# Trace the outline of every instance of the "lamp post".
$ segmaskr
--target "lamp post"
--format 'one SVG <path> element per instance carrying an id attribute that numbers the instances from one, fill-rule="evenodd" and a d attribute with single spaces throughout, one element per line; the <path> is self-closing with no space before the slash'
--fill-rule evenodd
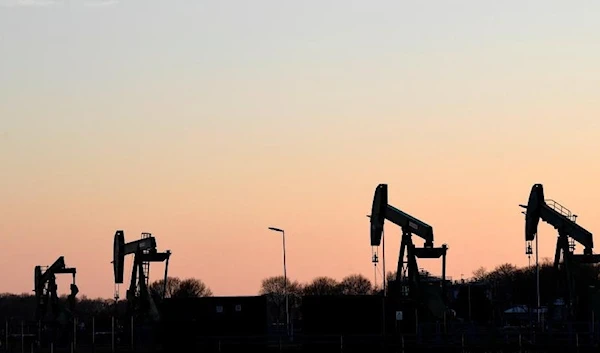
<path id="1" fill-rule="evenodd" d="M 285 297 L 286 315 L 286 332 L 289 336 L 290 319 L 289 314 L 289 303 L 287 285 L 287 279 L 286 260 L 286 256 L 285 235 L 285 231 L 282 229 L 274 227 L 269 227 L 268 229 L 273 231 L 282 233 L 283 253 L 283 260 L 284 282 L 284 293 Z"/>

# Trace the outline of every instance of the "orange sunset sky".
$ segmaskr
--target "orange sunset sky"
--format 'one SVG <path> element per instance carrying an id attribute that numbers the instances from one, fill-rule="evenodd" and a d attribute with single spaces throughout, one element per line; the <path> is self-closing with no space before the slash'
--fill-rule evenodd
<path id="1" fill-rule="evenodd" d="M 218 295 L 256 295 L 263 277 L 282 274 L 281 236 L 267 230 L 270 225 L 286 229 L 288 277 L 303 282 L 324 274 L 338 279 L 356 272 L 373 279 L 368 217 L 374 190 L 378 183 L 388 183 L 390 203 L 434 226 L 435 244 L 448 243 L 448 275 L 457 280 L 481 266 L 491 269 L 502 262 L 526 265 L 523 216 L 517 204 L 526 203 L 532 183 L 543 183 L 547 197 L 555 199 L 579 215 L 578 222 L 592 232 L 600 232 L 600 165 L 600 2 L 518 1 L 266 1 L 99 1 L 0 1 L 0 236 L 2 276 L 0 292 L 32 292 L 34 265 L 50 265 L 60 254 L 79 271 L 77 282 L 83 295 L 111 298 L 113 294 L 112 247 L 114 231 L 123 228 L 127 240 L 139 239 L 141 231 L 155 234 L 160 250 L 171 249 L 170 275 L 201 278 Z M 400 239 L 400 228 L 386 224 L 387 270 L 395 269 Z M 556 233 L 548 224 L 540 224 L 540 258 L 553 256 Z M 421 266 L 439 275 L 440 261 L 420 261 Z M 161 278 L 162 264 L 152 267 L 151 280 Z M 69 278 L 61 278 L 59 291 L 66 294 Z M 133 260 L 126 259 L 126 283 Z"/>

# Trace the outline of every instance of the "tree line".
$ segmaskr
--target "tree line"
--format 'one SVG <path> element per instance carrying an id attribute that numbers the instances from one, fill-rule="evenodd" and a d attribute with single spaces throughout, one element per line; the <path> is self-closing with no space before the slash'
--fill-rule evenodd
<path id="1" fill-rule="evenodd" d="M 303 284 L 287 279 L 287 291 L 293 297 L 300 297 L 304 295 L 355 295 L 372 294 L 376 290 L 369 279 L 359 274 L 347 276 L 339 282 L 329 277 L 318 277 L 308 284 Z M 200 279 L 194 278 L 181 279 L 177 277 L 168 277 L 166 288 L 164 286 L 164 280 L 158 280 L 149 284 L 148 289 L 155 302 L 159 303 L 162 299 L 163 289 L 165 292 L 165 298 L 187 298 L 208 297 L 213 295 L 212 291 L 209 286 Z M 36 300 L 34 295 L 29 293 L 16 294 L 3 292 L 0 296 L 0 319 L 11 318 L 17 320 L 33 320 L 36 309 Z M 124 312 L 124 300 L 115 301 L 114 299 L 92 298 L 83 295 L 76 298 L 78 316 L 88 318 L 93 316 L 98 317 L 109 316 L 116 312 Z M 283 276 L 274 276 L 263 280 L 257 294 L 268 296 L 279 309 L 285 285 Z M 66 299 L 66 295 L 59 298 L 63 303 Z"/>
<path id="2" fill-rule="evenodd" d="M 36 299 L 34 294 L 26 293 L 19 294 L 9 293 L 2 293 L 0 296 L 0 319 L 4 320 L 6 319 L 30 321 L 34 320 L 36 308 Z M 125 312 L 126 301 L 122 299 L 115 302 L 115 299 L 95 298 L 91 298 L 84 295 L 75 298 L 77 315 L 83 319 L 88 319 L 92 317 L 103 318 L 109 317 L 116 313 L 121 313 Z M 208 286 L 200 279 L 192 278 L 181 279 L 177 277 L 168 277 L 166 286 L 165 297 L 170 298 L 182 298 L 212 296 L 212 292 Z M 163 292 L 164 280 L 159 280 L 151 283 L 148 289 L 155 302 L 160 302 Z M 58 300 L 64 304 L 66 300 L 66 295 L 62 295 Z"/>
<path id="3" fill-rule="evenodd" d="M 483 322 L 497 321 L 504 316 L 504 310 L 518 306 L 527 306 L 534 309 L 537 305 L 537 267 L 532 265 L 519 268 L 509 263 L 499 265 L 489 271 L 482 267 L 476 269 L 460 290 L 455 290 L 451 299 L 452 308 L 456 310 L 462 318 Z M 588 318 L 592 316 L 592 312 L 599 313 L 600 293 L 600 266 L 596 264 L 583 264 L 571 263 L 570 274 L 574 280 L 574 286 L 573 291 L 576 296 L 578 312 L 574 313 L 581 318 Z M 562 274 L 558 275 L 554 267 L 553 260 L 544 257 L 539 264 L 539 285 L 540 303 L 542 307 L 551 307 L 556 299 L 561 296 L 567 285 Z"/>
<path id="4" fill-rule="evenodd" d="M 455 281 L 456 286 L 447 293 L 448 304 L 459 313 L 466 312 L 467 305 L 483 309 L 471 311 L 476 315 L 482 315 L 481 320 L 490 313 L 500 313 L 507 308 L 518 305 L 536 305 L 536 266 L 527 266 L 520 268 L 506 262 L 489 271 L 484 268 L 477 268 L 470 277 L 463 281 Z M 301 297 L 309 295 L 369 295 L 382 293 L 381 287 L 375 285 L 366 277 L 360 274 L 352 274 L 340 280 L 325 276 L 320 276 L 307 283 L 303 283 L 281 276 L 266 277 L 261 283 L 258 294 L 267 296 L 275 311 L 281 312 L 283 308 L 286 288 L 292 309 L 301 306 Z M 13 318 L 23 320 L 32 320 L 36 306 L 35 298 L 31 293 L 17 294 L 4 293 L 0 295 L 0 318 Z M 191 298 L 213 296 L 212 292 L 208 285 L 198 278 L 189 278 L 167 277 L 166 298 Z M 77 300 L 77 311 L 79 316 L 90 316 L 113 315 L 115 304 L 123 306 L 124 300 L 115 303 L 115 299 L 89 298 L 81 295 Z M 600 266 L 589 265 L 580 267 L 572 271 L 576 280 L 576 292 L 586 300 L 596 288 L 600 277 Z M 552 263 L 548 258 L 540 262 L 540 292 L 542 304 L 546 304 L 553 299 L 557 288 L 561 285 L 556 279 Z M 161 301 L 164 285 L 164 280 L 158 280 L 149 285 L 150 292 L 157 303 Z M 472 291 L 469 299 L 466 291 L 461 289 L 466 285 L 481 289 Z M 388 273 L 385 278 L 388 282 L 396 278 L 396 273 Z"/>

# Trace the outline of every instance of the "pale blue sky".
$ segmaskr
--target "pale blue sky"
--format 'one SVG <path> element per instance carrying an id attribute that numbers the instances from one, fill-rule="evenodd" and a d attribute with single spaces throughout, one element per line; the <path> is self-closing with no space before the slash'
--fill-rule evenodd
<path id="1" fill-rule="evenodd" d="M 93 98 L 97 104 L 117 104 L 148 92 L 152 98 L 158 95 L 188 95 L 213 114 L 227 104 L 232 115 L 218 117 L 219 125 L 230 126 L 246 120 L 283 120 L 288 110 L 307 108 L 307 100 L 293 97 L 310 94 L 312 109 L 325 114 L 328 105 L 338 109 L 348 100 L 361 99 L 373 106 L 407 104 L 406 108 L 436 104 L 462 104 L 466 99 L 480 105 L 503 97 L 507 87 L 519 96 L 506 99 L 535 99 L 536 94 L 551 94 L 554 85 L 566 85 L 577 79 L 569 91 L 578 96 L 592 95 L 598 77 L 596 64 L 600 58 L 600 4 L 595 2 L 533 1 L 296 1 L 122 1 L 112 6 L 83 6 L 94 1 L 71 1 L 54 5 L 2 8 L 0 88 L 8 115 L 17 117 L 9 126 L 38 125 L 51 128 L 42 116 L 15 114 L 9 109 L 19 101 L 35 96 L 45 102 L 71 102 L 76 108 L 78 101 Z M 49 111 L 47 117 L 53 126 L 63 129 L 94 118 L 85 115 L 53 114 Z M 99 127 L 112 128 L 110 114 L 103 114 Z M 119 123 L 126 126 L 141 118 L 130 117 Z M 323 85 L 325 92 L 314 93 L 313 84 Z M 210 116 L 194 117 L 209 125 Z M 282 105 L 269 110 L 267 104 Z M 438 115 L 433 120 L 445 119 Z"/>

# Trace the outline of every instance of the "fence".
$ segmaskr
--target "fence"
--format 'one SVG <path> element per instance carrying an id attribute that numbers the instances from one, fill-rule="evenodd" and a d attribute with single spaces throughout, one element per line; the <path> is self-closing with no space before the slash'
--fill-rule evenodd
<path id="1" fill-rule="evenodd" d="M 98 352 L 147 351 L 155 345 L 153 328 L 140 324 L 135 323 L 133 317 L 125 319 L 120 319 L 113 317 L 92 317 L 76 319 L 65 325 L 48 325 L 41 322 L 21 321 L 8 319 L 4 321 L 4 327 L 0 330 L 2 334 L 0 338 L 0 352 L 53 352 Z"/>
<path id="2" fill-rule="evenodd" d="M 12 353 L 107 352 L 213 352 L 218 353 L 258 351 L 267 352 L 280 352 L 284 351 L 342 353 L 361 352 L 458 352 L 540 352 L 565 351 L 574 352 L 599 351 L 600 332 L 593 323 L 571 323 L 557 330 L 541 332 L 530 328 L 495 328 L 453 323 L 446 325 L 420 325 L 417 334 L 375 335 L 306 335 L 298 331 L 290 338 L 284 333 L 256 336 L 207 336 L 193 330 L 178 330 L 177 335 L 163 335 L 164 331 L 135 322 L 133 318 L 120 319 L 105 316 L 101 317 L 80 318 L 64 326 L 50 327 L 39 322 L 5 320 L 1 338 L 0 352 Z"/>

